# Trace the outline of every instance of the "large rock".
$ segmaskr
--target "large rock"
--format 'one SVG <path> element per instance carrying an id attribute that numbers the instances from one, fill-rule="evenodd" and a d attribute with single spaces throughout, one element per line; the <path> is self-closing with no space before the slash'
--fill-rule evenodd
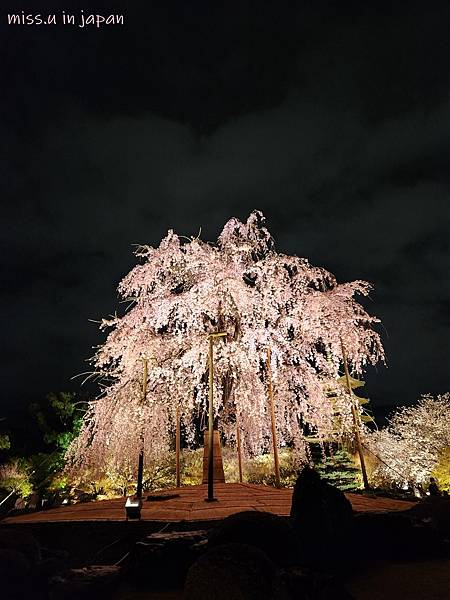
<path id="1" fill-rule="evenodd" d="M 30 563 L 22 552 L 12 548 L 0 548 L 0 598 L 7 600 L 20 600 L 27 597 L 30 590 L 30 586 L 32 577 L 32 569 Z"/>
<path id="2" fill-rule="evenodd" d="M 194 563 L 189 570 L 184 589 L 184 600 L 273 600 L 277 597 L 274 591 L 274 586 L 276 575 L 276 567 L 266 554 L 259 549 L 248 545 L 232 543 L 231 544 L 219 545 L 209 550 Z"/>
<path id="3" fill-rule="evenodd" d="M 20 552 L 26 557 L 30 565 L 34 567 L 41 559 L 41 553 L 40 546 L 35 537 L 21 526 L 14 527 L 0 526 L 0 549 L 8 549 Z"/>
<path id="4" fill-rule="evenodd" d="M 442 552 L 442 545 L 438 535 L 429 525 L 416 526 L 410 515 L 406 512 L 369 512 L 356 515 L 354 522 L 354 535 L 355 543 L 363 544 L 361 553 L 353 553 L 354 559 L 358 561 L 365 561 L 372 558 L 411 559 L 436 555 Z"/>
<path id="5" fill-rule="evenodd" d="M 114 591 L 118 583 L 121 569 L 117 566 L 99 566 L 93 565 L 77 569 L 71 569 L 62 575 L 54 577 L 50 583 L 50 592 L 49 596 L 51 600 L 68 600 L 93 599 L 98 600 L 112 597 Z"/>
<path id="6" fill-rule="evenodd" d="M 245 511 L 228 516 L 219 526 L 212 531 L 209 537 L 208 548 L 224 544 L 234 543 L 251 545 L 260 549 L 278 566 L 289 566 L 299 563 L 299 544 L 293 528 L 288 519 L 271 513 L 258 511 Z"/>
<path id="7" fill-rule="evenodd" d="M 411 517 L 417 523 L 430 526 L 438 534 L 441 539 L 450 540 L 450 497 L 445 496 L 439 497 L 430 497 L 423 500 L 404 513 Z"/>
<path id="8" fill-rule="evenodd" d="M 145 585 L 150 584 L 154 587 L 182 587 L 188 570 L 192 563 L 205 551 L 207 536 L 207 532 L 203 530 L 195 531 L 153 533 L 136 543 L 125 566 L 125 575 L 128 579 Z"/>
<path id="9" fill-rule="evenodd" d="M 340 580 L 334 576 L 323 572 L 317 572 L 301 567 L 295 567 L 293 568 L 280 570 L 277 577 L 277 598 L 289 600 L 353 600 L 352 596 L 348 591 Z"/>
<path id="10" fill-rule="evenodd" d="M 0 527 L 0 581 L 7 581 L 10 586 L 10 597 L 14 599 L 16 591 L 20 598 L 28 597 L 28 590 L 32 590 L 32 596 L 35 600 L 48 597 L 48 578 L 67 568 L 68 558 L 66 553 L 59 551 L 52 551 L 41 547 L 33 535 L 25 529 L 26 525 L 11 527 Z M 0 586 L 0 598 L 3 591 L 3 587 Z"/>
<path id="11" fill-rule="evenodd" d="M 319 475 L 313 468 L 306 467 L 301 471 L 294 488 L 290 513 L 293 526 L 299 537 L 302 555 L 302 561 L 307 564 L 335 562 L 340 557 L 344 558 L 345 551 L 352 537 L 353 521 L 353 512 L 351 504 L 340 490 L 321 480 Z"/>

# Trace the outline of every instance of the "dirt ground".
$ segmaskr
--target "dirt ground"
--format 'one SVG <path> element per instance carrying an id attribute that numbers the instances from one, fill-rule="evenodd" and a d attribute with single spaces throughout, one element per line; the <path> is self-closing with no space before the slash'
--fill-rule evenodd
<path id="1" fill-rule="evenodd" d="M 263 485 L 231 483 L 214 485 L 214 492 L 217 502 L 205 502 L 207 491 L 207 485 L 188 486 L 167 490 L 160 493 L 157 501 L 144 501 L 142 511 L 142 521 L 164 522 L 209 521 L 220 520 L 234 513 L 247 510 L 266 511 L 285 516 L 289 516 L 292 500 L 292 489 L 278 489 Z M 13 524 L 61 522 L 97 522 L 114 521 L 121 522 L 125 521 L 124 498 L 99 501 L 62 507 L 6 518 L 1 524 Z M 350 501 L 355 512 L 404 510 L 414 505 L 412 502 L 370 495 L 349 493 L 347 497 Z"/>
<path id="2" fill-rule="evenodd" d="M 348 590 L 356 600 L 450 600 L 450 559 L 434 559 L 420 562 L 387 562 L 379 561 L 363 571 L 356 573 L 347 581 L 346 586 Z M 111 600 L 182 600 L 183 596 L 182 590 L 177 590 L 153 592 L 134 590 L 131 586 L 125 585 L 119 588 Z"/>
<path id="3" fill-rule="evenodd" d="M 450 558 L 444 558 L 415 562 L 382 562 L 372 565 L 370 569 L 355 574 L 347 584 L 347 588 L 352 594 L 356 600 L 450 600 Z"/>

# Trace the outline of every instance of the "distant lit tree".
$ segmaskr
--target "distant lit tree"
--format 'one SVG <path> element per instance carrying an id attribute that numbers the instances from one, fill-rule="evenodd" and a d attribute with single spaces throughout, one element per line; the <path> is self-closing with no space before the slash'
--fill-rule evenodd
<path id="1" fill-rule="evenodd" d="M 381 459 L 373 471 L 372 478 L 374 483 L 413 488 L 419 486 L 426 486 L 445 449 L 450 447 L 450 394 L 446 393 L 435 398 L 428 394 L 422 396 L 417 405 L 408 407 L 404 407 L 396 411 L 390 419 L 386 428 L 368 435 L 366 439 L 366 443 L 373 454 Z"/>
<path id="2" fill-rule="evenodd" d="M 46 397 L 44 401 L 30 404 L 29 409 L 31 414 L 37 423 L 43 437 L 43 441 L 49 446 L 50 450 L 64 453 L 72 441 L 79 433 L 82 422 L 84 411 L 84 402 L 77 399 L 74 393 L 68 392 L 50 392 Z"/>
<path id="3" fill-rule="evenodd" d="M 120 297 L 130 305 L 125 314 L 102 321 L 101 328 L 112 330 L 92 360 L 95 375 L 103 385 L 103 394 L 92 402 L 79 437 L 71 445 L 68 455 L 73 466 L 79 469 L 96 470 L 133 468 L 142 438 L 147 456 L 162 456 L 171 447 L 176 409 L 180 409 L 186 440 L 194 442 L 197 420 L 205 413 L 208 390 L 208 334 L 224 330 L 228 335 L 215 343 L 215 376 L 214 407 L 223 436 L 234 441 L 237 421 L 241 429 L 245 452 L 253 454 L 266 450 L 270 442 L 270 418 L 267 408 L 267 349 L 271 351 L 271 377 L 275 388 L 277 433 L 281 444 L 291 443 L 300 454 L 304 452 L 303 430 L 307 428 L 322 438 L 335 434 L 335 410 L 338 403 L 342 431 L 351 428 L 350 399 L 338 382 L 343 343 L 354 373 L 360 374 L 367 363 L 375 363 L 384 357 L 379 335 L 371 329 L 378 320 L 367 313 L 354 297 L 368 294 L 370 286 L 362 280 L 339 285 L 330 272 L 311 266 L 307 260 L 277 253 L 261 213 L 255 210 L 245 224 L 233 218 L 225 226 L 215 246 L 196 239 L 181 239 L 170 230 L 158 248 L 140 246 L 136 253 L 143 263 L 133 268 L 119 285 Z M 142 382 L 143 360 L 147 360 L 149 367 L 145 399 Z M 333 405 L 326 397 L 324 389 L 336 388 Z"/>
<path id="4" fill-rule="evenodd" d="M 43 495 L 56 488 L 61 491 L 64 487 L 64 478 L 62 474 L 65 464 L 65 455 L 69 446 L 78 435 L 83 421 L 85 403 L 78 399 L 72 392 L 50 392 L 41 402 L 30 404 L 29 409 L 42 435 L 42 439 L 46 447 L 43 451 L 35 453 L 28 457 L 27 461 L 29 468 L 29 476 L 35 492 Z"/>
<path id="5" fill-rule="evenodd" d="M 441 450 L 439 454 L 437 463 L 431 475 L 437 480 L 440 490 L 444 491 L 450 494 L 450 445 L 445 447 Z"/>

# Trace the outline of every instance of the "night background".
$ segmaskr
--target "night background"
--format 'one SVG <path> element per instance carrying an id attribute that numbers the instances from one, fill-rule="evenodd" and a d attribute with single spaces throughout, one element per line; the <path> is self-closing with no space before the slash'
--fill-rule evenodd
<path id="1" fill-rule="evenodd" d="M 340 282 L 363 278 L 375 286 L 365 307 L 382 320 L 381 331 L 388 366 L 367 372 L 365 392 L 375 413 L 383 414 L 394 406 L 413 403 L 424 393 L 440 394 L 448 391 L 449 288 L 448 279 L 449 209 L 449 65 L 448 4 L 443 2 L 378 2 L 371 5 L 317 0 L 308 2 L 226 3 L 192 1 L 89 4 L 84 13 L 124 14 L 124 24 L 100 27 L 7 25 L 7 13 L 80 13 L 81 6 L 68 1 L 58 6 L 15 2 L 3 7 L 1 22 L 1 97 L 2 189 L 1 308 L 3 341 L 1 349 L 1 413 L 3 428 L 30 427 L 28 404 L 42 401 L 49 391 L 97 392 L 96 387 L 79 389 L 81 380 L 70 378 L 89 369 L 85 361 L 105 338 L 92 321 L 120 310 L 115 286 L 135 263 L 133 244 L 157 245 L 169 228 L 183 235 L 214 241 L 231 215 L 244 220 L 255 207 L 263 211 L 279 252 L 295 254 L 331 271 Z"/>

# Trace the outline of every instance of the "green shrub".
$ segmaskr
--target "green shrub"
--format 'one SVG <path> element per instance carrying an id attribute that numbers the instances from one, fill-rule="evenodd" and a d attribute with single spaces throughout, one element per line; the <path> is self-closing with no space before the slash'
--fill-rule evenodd
<path id="1" fill-rule="evenodd" d="M 30 470 L 29 466 L 26 462 L 16 459 L 8 463 L 0 465 L 0 489 L 5 493 L 1 495 L 6 495 L 12 491 L 21 497 L 26 498 L 32 494 L 33 488 L 30 478 Z"/>
<path id="2" fill-rule="evenodd" d="M 354 460 L 349 452 L 343 449 L 338 449 L 328 456 L 317 462 L 315 466 L 322 479 L 343 491 L 357 490 L 362 488 L 362 479 L 360 470 L 356 465 Z"/>

